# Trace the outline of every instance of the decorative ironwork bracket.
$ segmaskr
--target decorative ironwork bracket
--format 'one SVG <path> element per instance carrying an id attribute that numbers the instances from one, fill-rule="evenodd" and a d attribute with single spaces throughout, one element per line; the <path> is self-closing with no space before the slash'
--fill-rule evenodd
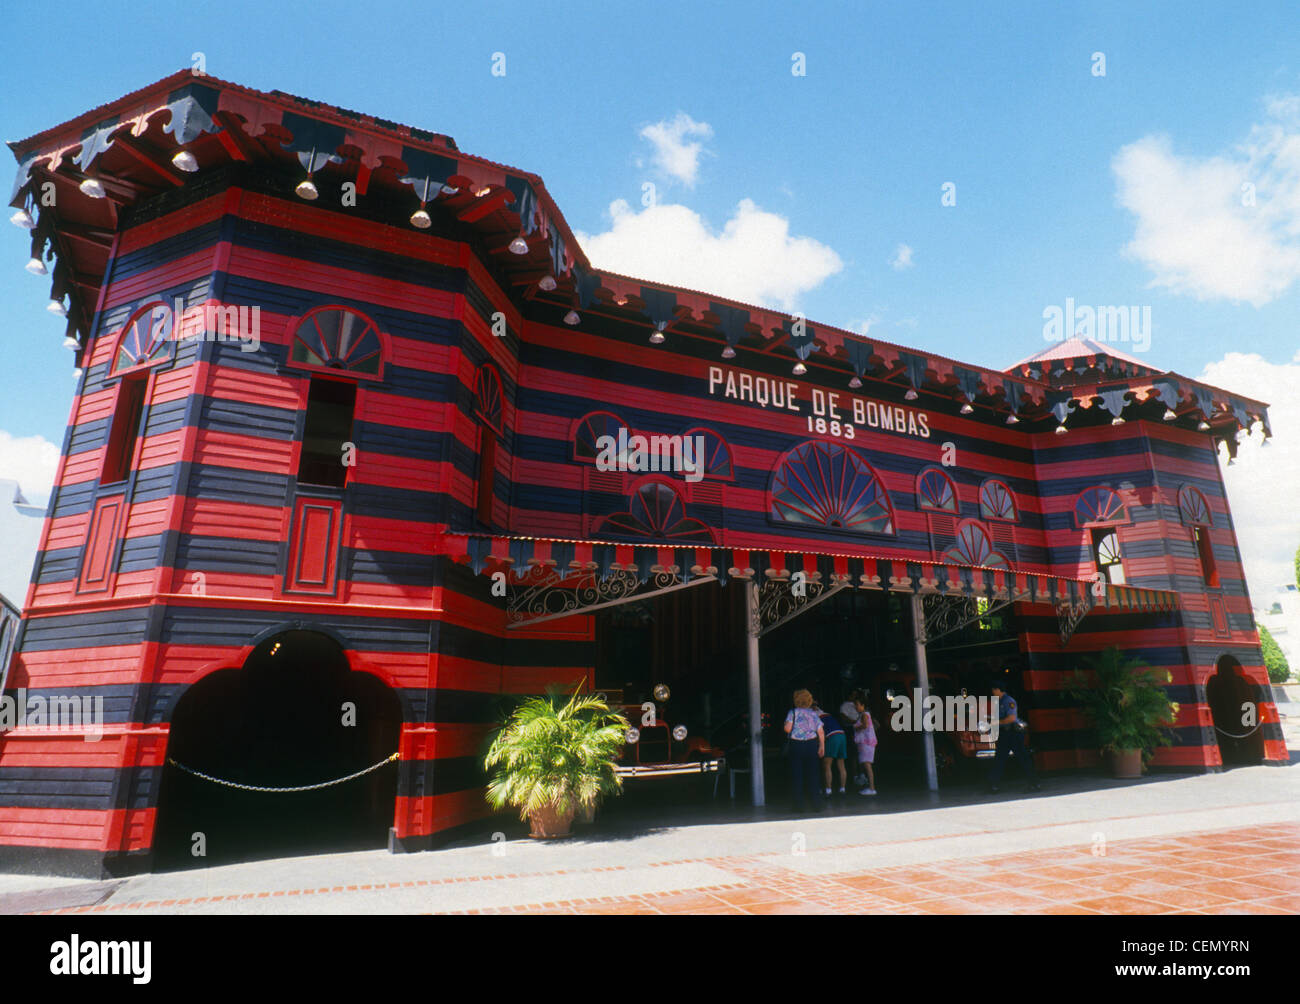
<path id="1" fill-rule="evenodd" d="M 655 572 L 643 583 L 637 572 L 629 569 L 613 570 L 603 580 L 595 570 L 562 577 L 549 568 L 538 582 L 509 583 L 507 595 L 507 629 L 513 629 L 646 599 L 710 582 L 717 582 L 717 576 L 705 575 L 683 581 L 672 572 Z"/>
<path id="2" fill-rule="evenodd" d="M 954 596 L 938 594 L 927 594 L 922 597 L 924 614 L 923 643 L 927 644 L 960 630 L 1011 605 L 1015 600 L 1011 596 L 986 600 L 972 596 Z M 986 604 L 981 610 L 981 602 Z"/>
<path id="3" fill-rule="evenodd" d="M 1086 598 L 1077 603 L 1073 603 L 1068 600 L 1064 600 L 1058 603 L 1056 609 L 1061 646 L 1065 647 L 1069 642 L 1078 625 L 1092 608 L 1092 604 L 1090 598 Z"/>
<path id="4" fill-rule="evenodd" d="M 802 595 L 796 595 L 791 581 L 772 579 L 759 585 L 757 636 L 762 637 L 812 608 L 848 586 L 840 581 L 833 584 L 809 581 L 802 584 Z"/>

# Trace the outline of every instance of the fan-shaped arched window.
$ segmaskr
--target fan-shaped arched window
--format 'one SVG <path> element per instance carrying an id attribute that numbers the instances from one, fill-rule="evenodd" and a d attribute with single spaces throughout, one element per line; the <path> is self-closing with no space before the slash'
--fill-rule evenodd
<path id="1" fill-rule="evenodd" d="M 1197 489 L 1190 485 L 1183 485 L 1179 490 L 1177 498 L 1182 524 L 1190 526 L 1211 526 L 1213 521 L 1211 512 L 1204 495 Z"/>
<path id="2" fill-rule="evenodd" d="M 1006 558 L 994 548 L 988 533 L 979 523 L 967 522 L 958 531 L 956 543 L 945 551 L 942 556 L 944 560 L 953 563 L 981 567 L 1004 568 L 1009 567 Z"/>
<path id="3" fill-rule="evenodd" d="M 377 326 L 361 313 L 346 307 L 332 305 L 314 308 L 301 318 L 294 329 L 289 356 L 292 363 L 307 367 L 328 369 L 333 372 L 348 373 L 371 377 L 380 376 L 383 357 L 383 342 Z"/>
<path id="4" fill-rule="evenodd" d="M 1119 540 L 1116 530 L 1094 530 L 1094 559 L 1098 570 L 1111 585 L 1124 585 L 1126 581 L 1123 569 Z"/>
<path id="5" fill-rule="evenodd" d="M 1018 509 L 1012 492 L 1004 482 L 996 479 L 988 479 L 982 485 L 980 491 L 980 510 L 982 518 L 1012 521 L 1018 520 Z"/>
<path id="6" fill-rule="evenodd" d="M 808 441 L 790 451 L 778 465 L 772 481 L 770 516 L 777 520 L 814 527 L 887 534 L 894 533 L 893 511 L 886 490 L 878 477 L 856 452 L 838 443 L 822 441 Z"/>
<path id="7" fill-rule="evenodd" d="M 609 412 L 600 411 L 590 413 L 579 421 L 574 431 L 574 459 L 581 461 L 594 463 L 602 451 L 599 441 L 604 437 L 610 437 L 618 444 L 620 430 L 624 431 L 624 444 L 631 433 L 625 423 L 619 417 Z M 623 449 L 617 452 L 621 457 L 626 449 L 625 445 Z"/>
<path id="8" fill-rule="evenodd" d="M 726 443 L 718 434 L 707 428 L 698 427 L 688 430 L 683 437 L 703 436 L 704 475 L 718 479 L 729 480 L 734 477 L 734 465 L 730 450 Z"/>
<path id="9" fill-rule="evenodd" d="M 113 374 L 153 365 L 167 358 L 172 336 L 174 320 L 172 307 L 160 300 L 145 305 L 134 313 L 123 328 L 111 370 Z"/>
<path id="10" fill-rule="evenodd" d="M 686 544 L 713 544 L 712 532 L 702 521 L 686 516 L 682 500 L 676 488 L 665 482 L 656 480 L 643 483 L 633 493 L 628 511 L 609 515 L 594 531 L 598 534 L 638 538 L 649 538 L 666 542 Z"/>
<path id="11" fill-rule="evenodd" d="M 1212 524 L 1212 514 L 1204 495 L 1192 485 L 1183 485 L 1178 492 L 1178 504 L 1182 523 L 1189 528 L 1196 547 L 1204 581 L 1208 587 L 1218 588 L 1220 583 L 1210 535 L 1210 528 Z"/>
<path id="12" fill-rule="evenodd" d="M 479 368 L 475 386 L 475 414 L 500 435 L 503 431 L 504 397 L 499 376 L 492 365 L 484 365 Z"/>
<path id="13" fill-rule="evenodd" d="M 937 468 L 930 468 L 920 473 L 917 483 L 918 504 L 921 509 L 956 513 L 958 509 L 958 498 L 955 484 L 949 476 Z"/>
<path id="14" fill-rule="evenodd" d="M 1127 519 L 1126 509 L 1119 495 L 1111 489 L 1101 486 L 1086 489 L 1076 500 L 1074 508 L 1076 523 L 1078 527 L 1124 523 Z"/>

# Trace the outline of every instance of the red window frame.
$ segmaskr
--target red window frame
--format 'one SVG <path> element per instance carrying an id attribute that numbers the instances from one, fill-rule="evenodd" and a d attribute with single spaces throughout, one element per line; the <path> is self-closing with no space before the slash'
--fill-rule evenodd
<path id="1" fill-rule="evenodd" d="M 292 318 L 286 327 L 288 336 L 285 366 L 313 373 L 327 374 L 336 378 L 347 378 L 355 380 L 382 380 L 389 352 L 388 337 L 375 321 L 366 314 L 352 307 L 331 302 L 314 307 L 298 317 Z M 361 336 L 354 344 L 360 344 L 368 330 L 374 330 L 378 343 L 378 359 L 374 373 L 352 368 L 345 365 L 327 363 L 320 365 L 293 358 L 295 344 L 300 343 L 307 349 L 320 356 L 306 339 L 300 339 L 299 334 L 307 323 L 318 315 L 331 311 L 339 311 L 354 315 L 366 323 Z M 373 355 L 369 353 L 363 358 L 368 359 Z M 322 343 L 322 348 L 329 348 Z"/>

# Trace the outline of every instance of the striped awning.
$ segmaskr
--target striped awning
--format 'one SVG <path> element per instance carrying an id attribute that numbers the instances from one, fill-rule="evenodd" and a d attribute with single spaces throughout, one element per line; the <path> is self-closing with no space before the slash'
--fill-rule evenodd
<path id="1" fill-rule="evenodd" d="M 769 581 L 791 580 L 799 572 L 809 581 L 896 592 L 974 596 L 1078 607 L 1099 607 L 1138 611 L 1167 611 L 1178 607 L 1177 592 L 1107 584 L 1104 597 L 1095 595 L 1092 580 L 1022 572 L 1010 569 L 915 561 L 891 557 L 823 552 L 694 547 L 540 537 L 469 534 L 444 531 L 441 553 L 457 561 L 468 562 L 476 573 L 506 571 L 517 582 L 549 578 L 558 586 L 571 577 L 576 583 L 595 574 L 604 579 L 615 573 L 634 572 L 643 584 L 653 576 L 671 575 L 682 582 L 711 575 L 724 583 L 729 579 Z"/>

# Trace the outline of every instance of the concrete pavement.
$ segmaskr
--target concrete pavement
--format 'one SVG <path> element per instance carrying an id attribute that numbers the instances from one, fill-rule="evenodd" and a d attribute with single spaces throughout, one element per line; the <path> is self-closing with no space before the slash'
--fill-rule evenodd
<path id="1" fill-rule="evenodd" d="M 17 876 L 0 876 L 0 910 L 7 912 L 119 912 L 159 914 L 538 912 L 1179 912 L 1211 907 L 1231 912 L 1294 912 L 1300 889 L 1300 766 L 1242 768 L 1216 775 L 1175 776 L 1138 783 L 1054 778 L 1041 796 L 992 800 L 960 795 L 953 804 L 865 812 L 863 798 L 825 814 L 652 828 L 597 823 L 568 841 L 492 840 L 490 834 L 433 852 L 401 856 L 375 851 L 281 859 L 142 876 L 102 883 Z M 993 876 L 1007 868 L 1036 873 L 1016 885 L 1038 885 L 1057 898 L 1020 889 L 1011 897 Z M 1154 899 L 1131 895 L 1134 889 L 1164 894 Z"/>

